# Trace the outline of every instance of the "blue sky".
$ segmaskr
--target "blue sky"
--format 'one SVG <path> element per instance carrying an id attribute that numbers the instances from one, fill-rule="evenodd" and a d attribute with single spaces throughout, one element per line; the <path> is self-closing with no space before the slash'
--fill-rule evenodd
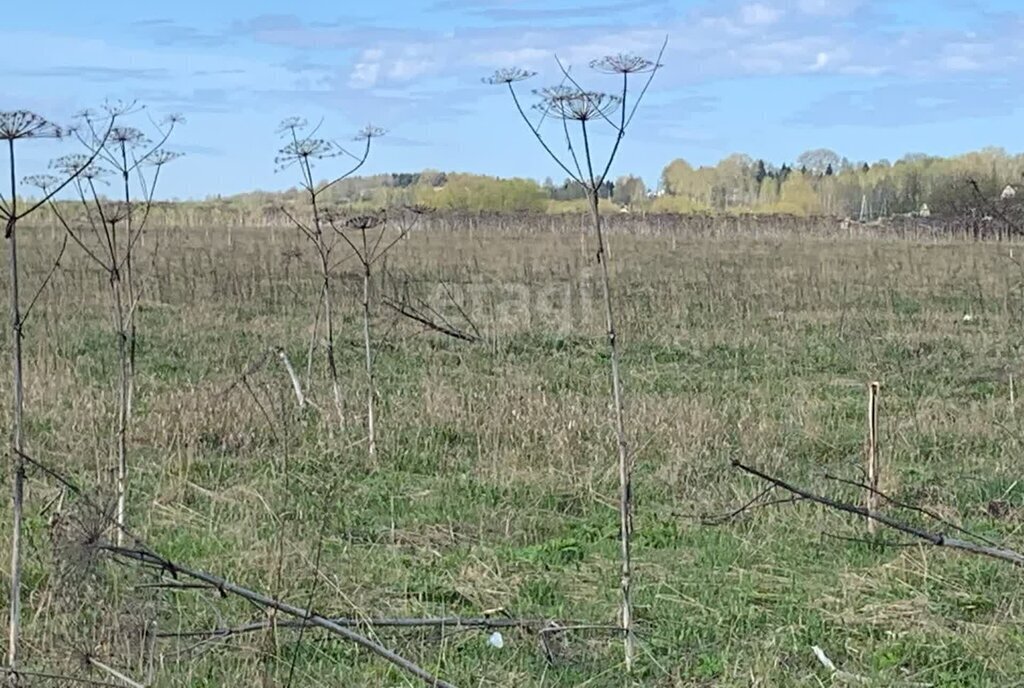
<path id="1" fill-rule="evenodd" d="M 173 147 L 188 154 L 166 171 L 162 196 L 192 197 L 292 186 L 292 178 L 274 170 L 277 122 L 292 114 L 323 122 L 323 132 L 343 139 L 370 121 L 389 130 L 364 169 L 368 172 L 411 171 L 430 168 L 507 176 L 560 177 L 511 110 L 506 93 L 479 80 L 496 68 L 517 65 L 537 71 L 532 87 L 558 82 L 555 52 L 597 89 L 609 78 L 585 73 L 589 59 L 621 50 L 653 56 L 667 35 L 665 66 L 635 122 L 614 173 L 640 172 L 650 184 L 673 157 L 705 165 L 738 151 L 781 164 L 809 148 L 828 147 L 854 160 L 895 159 L 910 151 L 949 155 L 989 145 L 1024 151 L 1024 7 L 1018 0 L 717 0 L 378 0 L 366 3 L 179 0 L 165 4 L 105 0 L 101 4 L 51 0 L 40 5 L 17 3 L 7 9 L 0 34 L 0 109 L 32 109 L 59 121 L 106 98 L 137 99 L 156 114 L 181 112 L 189 121 L 175 136 Z M 28 164 L 45 165 L 41 148 Z"/>

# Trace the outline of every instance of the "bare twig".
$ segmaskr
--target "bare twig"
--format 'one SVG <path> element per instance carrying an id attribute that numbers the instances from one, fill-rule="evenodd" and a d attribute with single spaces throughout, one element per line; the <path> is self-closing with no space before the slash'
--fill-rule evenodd
<path id="1" fill-rule="evenodd" d="M 957 524 L 943 517 L 931 510 L 899 500 L 877 489 L 866 483 L 843 478 L 826 473 L 823 478 L 836 482 L 863 489 L 872 493 L 889 503 L 898 508 L 919 513 L 971 538 L 977 539 L 998 548 L 1000 544 L 986 537 L 968 530 Z"/>
<path id="2" fill-rule="evenodd" d="M 507 628 L 539 629 L 547 625 L 548 621 L 505 618 L 438 617 L 434 618 L 376 618 L 332 617 L 329 619 L 337 625 L 349 628 L 376 629 L 391 628 L 407 629 L 426 628 L 493 630 Z M 205 630 L 175 631 L 160 632 L 156 635 L 161 638 L 176 638 L 183 639 L 201 637 L 215 639 L 226 638 L 265 630 L 272 623 L 278 628 L 301 628 L 309 623 L 299 620 L 262 620 L 231 628 L 220 628 Z"/>
<path id="3" fill-rule="evenodd" d="M 295 606 L 233 583 L 216 575 L 190 568 L 171 561 L 145 550 L 106 545 L 101 548 L 116 557 L 154 568 L 170 571 L 177 575 L 188 577 L 208 583 L 224 594 L 235 595 L 262 607 L 273 609 L 301 620 L 310 625 L 320 627 L 373 653 L 436 688 L 452 688 L 452 684 L 437 678 L 414 663 L 372 640 L 336 623 L 314 611 Z"/>
<path id="4" fill-rule="evenodd" d="M 57 254 L 50 269 L 26 307 L 22 315 L 22 325 L 28 320 L 31 313 L 39 298 L 44 291 L 55 274 L 61 268 L 61 261 L 66 251 L 67 245 L 67 236 L 64 236 Z"/>
<path id="5" fill-rule="evenodd" d="M 399 303 L 389 298 L 385 297 L 382 301 L 383 305 L 393 310 L 399 314 L 422 325 L 427 328 L 434 331 L 459 340 L 471 343 L 479 342 L 479 337 L 438 323 L 426 317 L 406 303 Z"/>
<path id="6" fill-rule="evenodd" d="M 869 510 L 863 507 L 836 501 L 816 494 L 772 476 L 735 460 L 731 464 L 738 469 L 772 484 L 784 490 L 810 501 L 835 510 L 875 520 L 881 524 L 939 547 L 946 547 L 1007 562 L 1016 566 L 1024 567 L 1024 554 L 1000 547 L 989 546 L 951 537 L 912 526 L 901 522 L 887 515 Z"/>
<path id="7" fill-rule="evenodd" d="M 221 577 L 174 562 L 160 555 L 125 525 L 116 523 L 101 507 L 70 479 L 39 461 L 23 454 L 22 458 L 45 472 L 82 499 L 83 503 L 95 511 L 97 516 L 110 522 L 134 543 L 134 547 L 128 547 L 99 543 L 97 548 L 125 561 L 135 562 L 143 566 L 160 570 L 175 576 L 182 576 L 205 583 L 216 589 L 222 596 L 233 595 L 246 600 L 261 608 L 273 609 L 329 631 L 373 653 L 436 688 L 452 688 L 451 684 L 437 678 L 417 665 L 369 638 L 337 624 L 310 609 L 304 609 L 233 583 Z"/>
<path id="8" fill-rule="evenodd" d="M 48 681 L 66 682 L 84 685 L 114 688 L 123 688 L 125 684 L 119 683 L 114 683 L 83 677 L 77 677 L 45 672 L 22 669 L 14 669 L 5 666 L 0 668 L 0 672 L 15 678 L 22 676 L 32 678 L 37 678 Z"/>
<path id="9" fill-rule="evenodd" d="M 89 664 L 106 673 L 120 682 L 120 685 L 130 688 L 145 688 L 145 686 L 133 680 L 121 672 L 109 666 L 93 657 L 87 657 Z"/>

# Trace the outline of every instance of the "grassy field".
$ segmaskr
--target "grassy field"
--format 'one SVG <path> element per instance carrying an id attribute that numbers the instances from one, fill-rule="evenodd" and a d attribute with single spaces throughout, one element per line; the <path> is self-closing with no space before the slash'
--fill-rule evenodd
<path id="1" fill-rule="evenodd" d="M 1010 376 L 1022 377 L 1023 272 L 1006 244 L 917 243 L 880 240 L 696 239 L 615 235 L 611 240 L 621 324 L 628 424 L 636 455 L 635 596 L 642 655 L 631 683 L 623 678 L 621 641 L 601 630 L 568 634 L 549 664 L 532 634 L 508 630 L 502 650 L 489 646 L 487 632 L 377 631 L 373 636 L 458 686 L 841 686 L 810 651 L 818 644 L 842 670 L 866 677 L 871 685 L 1024 686 L 1024 609 L 1019 572 L 1004 563 L 916 546 L 885 547 L 840 539 L 865 537 L 864 524 L 805 504 L 761 509 L 719 526 L 702 525 L 701 517 L 727 513 L 764 487 L 729 466 L 737 458 L 839 498 L 859 500 L 855 491 L 821 479 L 825 470 L 857 479 L 863 452 L 866 382 L 881 380 L 882 488 L 1007 543 L 1023 548 L 1022 426 L 1011 405 Z M 351 262 L 338 275 L 339 359 L 351 423 L 341 430 L 333 417 L 322 349 L 315 353 L 311 394 L 322 410 L 297 411 L 288 380 L 275 358 L 244 385 L 232 385 L 269 347 L 283 346 L 303 377 L 318 285 L 300 240 L 285 231 L 166 231 L 157 252 L 154 229 L 136 264 L 146 289 L 139 307 L 137 419 L 131 438 L 130 521 L 155 548 L 169 557 L 333 616 L 472 616 L 499 607 L 518 617 L 591 624 L 615 623 L 618 599 L 617 479 L 598 283 L 577 236 L 456 232 L 414 233 L 391 253 L 387 267 L 427 299 L 438 299 L 445 281 L 489 341 L 473 345 L 432 334 L 378 307 L 379 455 L 368 459 L 362 427 L 363 378 L 357 275 Z M 27 667 L 108 678 L 81 665 L 85 654 L 140 677 L 140 629 L 154 621 L 162 633 L 233 625 L 263 617 L 252 605 L 207 591 L 138 587 L 154 577 L 97 557 L 81 540 L 92 529 L 82 507 L 42 473 L 30 475 L 24 662 Z M 116 353 L 103 276 L 72 250 L 31 314 L 26 336 L 27 436 L 31 454 L 110 496 Z M 156 686 L 284 686 L 305 686 L 416 686 L 375 657 L 311 628 L 302 635 L 283 629 L 199 644 L 197 638 L 159 640 Z M 28 294 L 53 263 L 49 232 L 22 238 Z"/>

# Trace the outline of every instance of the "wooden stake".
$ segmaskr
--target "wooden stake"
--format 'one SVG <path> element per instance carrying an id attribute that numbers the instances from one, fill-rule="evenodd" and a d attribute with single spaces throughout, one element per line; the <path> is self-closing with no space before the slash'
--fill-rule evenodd
<path id="1" fill-rule="evenodd" d="M 866 496 L 866 507 L 871 512 L 877 512 L 879 508 L 879 501 L 878 492 L 880 472 L 878 457 L 878 402 L 880 386 L 879 382 L 871 382 L 868 389 L 868 430 L 866 466 L 869 489 Z M 868 533 L 874 535 L 877 530 L 877 522 L 873 519 L 867 519 Z"/>
<path id="2" fill-rule="evenodd" d="M 1015 392 L 1014 377 L 1012 373 L 1009 373 L 1009 395 L 1010 413 L 1011 417 L 1015 417 Z"/>

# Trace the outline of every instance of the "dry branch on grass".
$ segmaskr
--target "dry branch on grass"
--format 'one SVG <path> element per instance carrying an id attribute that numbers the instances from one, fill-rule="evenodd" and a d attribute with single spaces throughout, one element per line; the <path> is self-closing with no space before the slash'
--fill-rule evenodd
<path id="1" fill-rule="evenodd" d="M 476 629 L 480 630 L 521 629 L 535 630 L 539 632 L 549 625 L 549 621 L 510 618 L 470 617 L 398 618 L 381 618 L 331 617 L 328 619 L 336 625 L 348 628 L 377 629 L 389 628 L 408 629 L 437 628 L 442 630 L 459 630 Z M 262 631 L 272 626 L 278 628 L 299 628 L 309 623 L 301 620 L 261 620 L 238 626 L 200 630 L 172 631 L 156 633 L 158 638 L 204 638 L 212 640 L 223 639 Z M 202 586 L 212 590 L 209 586 Z"/>
<path id="2" fill-rule="evenodd" d="M 312 626 L 321 628 L 361 647 L 417 678 L 436 688 L 452 688 L 450 684 L 434 676 L 416 664 L 375 641 L 308 608 L 300 607 L 239 585 L 217 575 L 189 567 L 188 565 L 173 561 L 159 554 L 126 526 L 116 523 L 105 510 L 82 489 L 58 471 L 20 451 L 19 456 L 26 463 L 35 467 L 55 480 L 75 495 L 100 518 L 119 530 L 133 545 L 128 547 L 105 543 L 99 540 L 88 544 L 97 551 L 106 553 L 124 562 L 133 562 L 147 568 L 171 575 L 175 578 L 185 577 L 206 584 L 223 596 L 232 595 L 246 600 L 261 608 L 274 610 L 297 619 L 299 627 Z"/>
<path id="3" fill-rule="evenodd" d="M 300 620 L 301 624 L 322 628 L 377 655 L 397 667 L 437 688 L 452 688 L 450 684 L 434 676 L 416 664 L 371 639 L 334 622 L 310 609 L 305 609 L 238 585 L 218 576 L 173 562 L 155 553 L 149 548 L 128 548 L 111 545 L 99 545 L 102 550 L 122 560 L 135 562 L 147 567 L 207 583 L 223 595 L 233 595 L 244 599 L 258 606 L 278 611 Z"/>
<path id="4" fill-rule="evenodd" d="M 20 669 L 16 670 L 9 667 L 0 667 L 0 673 L 6 674 L 12 681 L 16 681 L 21 678 L 36 678 L 47 682 L 66 683 L 90 686 L 117 688 L 125 688 L 125 683 L 120 682 L 116 683 L 83 677 L 79 677 L 59 674 L 48 672 Z"/>
<path id="5" fill-rule="evenodd" d="M 771 484 L 804 500 L 815 503 L 837 511 L 863 517 L 937 547 L 946 547 L 973 554 L 997 559 L 1024 568 L 1024 554 L 1003 547 L 990 544 L 981 544 L 968 540 L 953 537 L 907 524 L 892 517 L 867 508 L 834 500 L 817 494 L 734 460 L 732 464 L 735 468 Z M 977 537 L 959 528 L 965 534 Z"/>
<path id="6" fill-rule="evenodd" d="M 406 301 L 397 301 L 389 297 L 385 297 L 381 300 L 384 305 L 398 314 L 421 325 L 428 330 L 462 341 L 474 344 L 480 340 L 478 336 L 457 328 L 440 315 L 436 317 L 431 316 L 431 312 L 436 313 L 435 309 L 427 307 L 429 311 L 419 307 Z"/>

